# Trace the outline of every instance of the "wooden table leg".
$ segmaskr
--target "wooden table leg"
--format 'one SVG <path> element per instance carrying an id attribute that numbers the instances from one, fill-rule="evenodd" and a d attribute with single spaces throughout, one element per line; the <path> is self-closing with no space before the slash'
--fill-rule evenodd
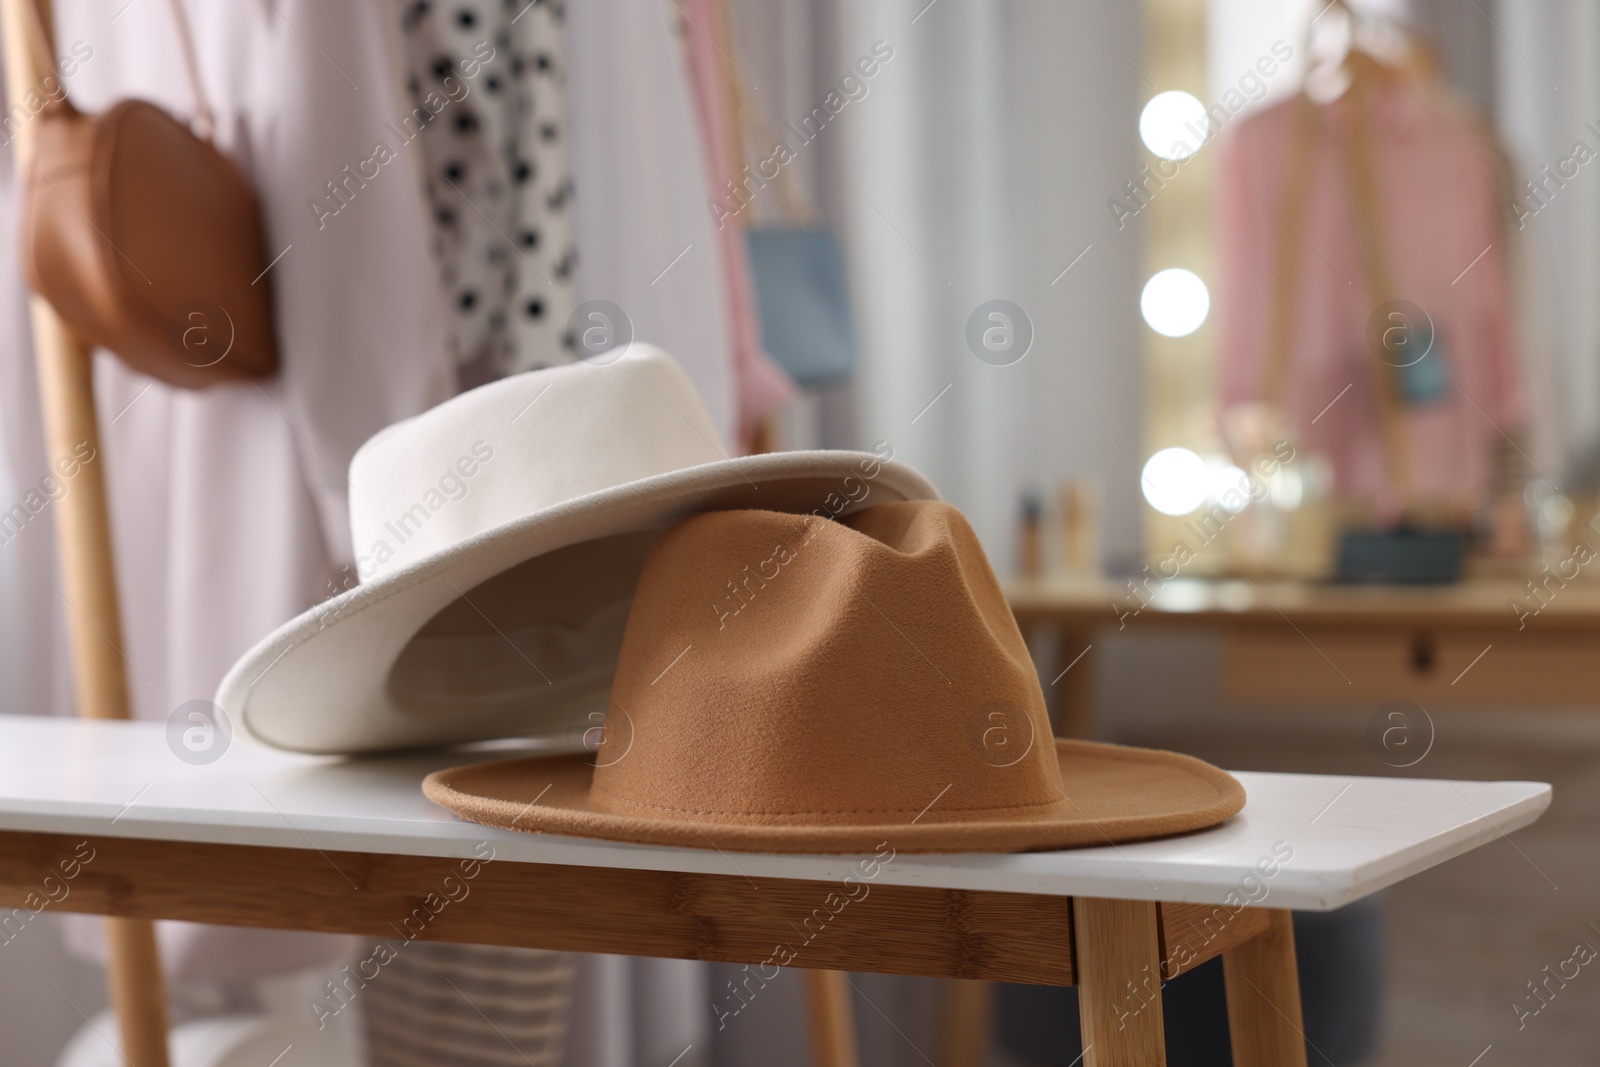
<path id="1" fill-rule="evenodd" d="M 1084 1048 L 1083 1067 L 1166 1067 L 1160 973 L 1161 968 L 1157 903 L 1074 897 L 1073 907 L 1079 1011 Z"/>
<path id="2" fill-rule="evenodd" d="M 1046 639 L 1054 643 L 1055 656 L 1044 660 L 1051 663 L 1052 676 L 1042 678 L 1046 704 L 1054 736 L 1076 739 L 1093 739 L 1094 729 L 1094 677 L 1090 630 L 1028 623 L 1023 630 L 1024 640 L 1035 654 Z M 942 1062 L 951 1067 L 979 1067 L 986 1055 L 995 991 L 988 982 L 951 982 L 947 984 Z"/>
<path id="3" fill-rule="evenodd" d="M 941 1027 L 941 1052 L 939 1063 L 944 1067 L 981 1067 L 986 1062 L 990 1031 L 992 1026 L 994 988 L 991 983 L 979 980 L 949 979 L 944 982 Z"/>
<path id="4" fill-rule="evenodd" d="M 850 987 L 843 971 L 805 969 L 801 971 L 805 985 L 812 1045 L 812 1061 L 815 1067 L 860 1067 Z"/>
<path id="5" fill-rule="evenodd" d="M 1268 912 L 1270 924 L 1266 931 L 1223 954 L 1228 1012 L 1235 1067 L 1306 1067 L 1307 1061 L 1291 914 L 1288 910 L 1273 909 Z"/>

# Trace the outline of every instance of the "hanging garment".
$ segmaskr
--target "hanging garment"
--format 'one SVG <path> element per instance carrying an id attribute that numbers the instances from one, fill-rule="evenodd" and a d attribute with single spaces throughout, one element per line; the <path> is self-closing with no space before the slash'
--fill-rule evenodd
<path id="1" fill-rule="evenodd" d="M 731 320 L 719 239 L 711 209 L 712 183 L 703 152 L 674 0 L 590 0 L 567 6 L 570 136 L 569 157 L 576 189 L 574 223 L 578 257 L 578 302 L 608 300 L 626 314 L 633 339 L 654 343 L 678 359 L 706 403 L 724 440 L 737 440 L 737 405 Z"/>
<path id="2" fill-rule="evenodd" d="M 466 388 L 502 375 L 570 361 L 575 261 L 571 221 L 573 187 L 566 161 L 564 5 L 546 0 L 509 4 L 493 0 L 398 0 L 407 66 L 406 87 L 412 103 L 433 225 L 433 244 L 449 309 L 448 343 Z"/>
<path id="3" fill-rule="evenodd" d="M 727 299 L 735 380 L 739 441 L 747 442 L 765 419 L 795 398 L 795 385 L 762 348 L 760 319 L 744 233 L 748 219 L 719 217 L 715 226 Z M 685 44 L 708 173 L 712 178 L 713 199 L 723 200 L 726 184 L 742 181 L 742 140 L 734 120 L 737 113 L 730 79 L 746 76 L 730 68 L 731 35 L 717 0 L 687 0 L 679 10 L 685 26 L 680 32 Z"/>
<path id="4" fill-rule="evenodd" d="M 207 698 L 233 660 L 278 624 L 355 579 L 338 571 L 350 558 L 346 469 L 356 447 L 381 427 L 444 400 L 452 388 L 416 153 L 385 126 L 409 113 L 401 94 L 399 33 L 387 2 L 368 0 L 333 5 L 304 0 L 277 0 L 273 4 L 188 5 L 204 79 L 217 117 L 216 141 L 252 181 L 260 199 L 272 263 L 264 282 L 273 286 L 282 368 L 271 382 L 182 393 L 136 374 L 105 353 L 96 356 L 96 389 L 122 608 L 131 694 L 137 718 L 165 720 L 186 701 Z M 57 50 L 82 56 L 69 90 L 84 107 L 98 110 L 125 96 L 142 96 L 181 116 L 194 108 L 169 13 L 161 4 L 110 8 L 82 0 L 57 3 Z M 163 922 L 160 931 L 165 967 L 175 980 L 239 981 L 327 958 L 347 942 L 325 936 Z M 9 438 L 37 442 L 40 433 L 30 345 L 13 338 L 2 354 L 8 387 L 0 398 Z M 44 619 L 61 616 L 52 568 L 23 573 L 24 599 Z M 31 465 L 17 470 L 20 481 L 37 481 L 43 451 L 35 443 L 13 455 Z M 102 954 L 96 920 L 86 920 L 71 938 L 88 953 Z M 47 510 L 22 533 L 38 546 L 52 537 Z M 46 658 L 26 664 L 31 671 L 50 667 Z"/>
<path id="5" fill-rule="evenodd" d="M 394 956 L 381 966 L 382 980 L 370 982 L 361 1000 L 370 1067 L 431 1067 L 437 1063 L 456 1067 L 500 1067 L 520 1061 L 553 1067 L 562 1061 L 572 980 L 571 954 L 495 946 L 398 941 Z"/>
<path id="6" fill-rule="evenodd" d="M 1219 177 L 1219 378 L 1223 405 L 1263 399 L 1275 281 L 1283 270 L 1274 255 L 1287 214 L 1299 216 L 1286 254 L 1296 255 L 1299 283 L 1288 297 L 1292 311 L 1282 400 L 1297 446 L 1325 455 L 1332 464 L 1335 495 L 1373 500 L 1389 514 L 1403 504 L 1393 484 L 1378 408 L 1379 361 L 1368 338 L 1378 303 L 1363 257 L 1348 164 L 1355 94 L 1316 109 L 1304 170 L 1309 180 L 1303 209 L 1295 209 L 1286 181 L 1295 133 L 1296 100 L 1290 99 L 1237 124 L 1224 135 Z M 1424 310 L 1437 374 L 1400 387 L 1413 392 L 1399 413 L 1417 500 L 1483 504 L 1494 483 L 1496 442 L 1520 429 L 1526 416 L 1512 325 L 1500 182 L 1494 152 L 1473 117 L 1441 92 L 1413 80 L 1373 83 L 1367 105 L 1383 253 L 1394 294 Z"/>

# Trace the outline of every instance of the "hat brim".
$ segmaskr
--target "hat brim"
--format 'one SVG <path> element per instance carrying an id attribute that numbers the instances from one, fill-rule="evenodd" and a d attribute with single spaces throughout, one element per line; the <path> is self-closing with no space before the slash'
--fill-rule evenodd
<path id="1" fill-rule="evenodd" d="M 396 698 L 389 677 L 402 650 L 429 620 L 480 583 L 541 555 L 614 535 L 665 528 L 686 515 L 709 510 L 751 508 L 800 513 L 821 509 L 842 514 L 883 502 L 940 498 L 930 481 L 908 465 L 870 453 L 828 450 L 772 453 L 718 461 L 642 479 L 545 508 L 476 535 L 420 561 L 387 572 L 300 615 L 257 644 L 226 674 L 215 701 L 253 736 L 276 747 L 315 754 L 354 754 L 521 736 L 552 736 L 585 728 L 587 705 L 555 702 L 525 713 L 477 709 L 465 697 L 424 713 Z M 610 675 L 585 680 L 586 691 L 606 692 Z"/>
<path id="2" fill-rule="evenodd" d="M 601 796 L 592 789 L 593 757 L 586 754 L 525 757 L 435 771 L 424 780 L 423 789 L 427 798 L 472 822 L 511 829 L 659 845 L 780 853 L 869 853 L 886 842 L 899 852 L 1009 852 L 1062 849 L 1119 843 L 1204 829 L 1221 823 L 1244 807 L 1245 789 L 1233 776 L 1201 760 L 1178 753 L 1082 741 L 1055 740 L 1064 794 L 1058 802 L 977 818 L 961 810 L 959 797 L 940 798 L 923 812 L 873 821 L 845 821 L 845 814 L 824 821 L 817 817 L 685 815 Z"/>

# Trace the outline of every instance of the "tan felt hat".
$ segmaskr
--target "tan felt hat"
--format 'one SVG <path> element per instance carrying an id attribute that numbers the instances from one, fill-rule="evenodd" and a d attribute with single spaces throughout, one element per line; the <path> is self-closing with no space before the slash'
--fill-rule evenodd
<path id="1" fill-rule="evenodd" d="M 725 511 L 688 517 L 661 537 L 645 562 L 626 627 L 601 743 L 592 754 L 531 757 L 448 769 L 426 778 L 427 797 L 475 822 L 518 829 L 670 845 L 773 852 L 868 852 L 887 842 L 901 852 L 1022 851 L 1120 842 L 1210 827 L 1239 811 L 1246 797 L 1238 780 L 1203 761 L 1172 753 L 1052 738 L 1042 693 L 1026 647 L 976 536 L 958 510 L 934 500 L 873 506 L 835 520 L 765 511 Z"/>

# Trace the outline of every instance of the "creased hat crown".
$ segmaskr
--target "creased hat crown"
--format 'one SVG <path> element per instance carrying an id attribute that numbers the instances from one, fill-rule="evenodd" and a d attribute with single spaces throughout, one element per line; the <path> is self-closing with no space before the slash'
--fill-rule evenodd
<path id="1" fill-rule="evenodd" d="M 661 538 L 644 568 L 628 624 L 593 782 L 595 803 L 623 815 L 690 815 L 710 823 L 780 825 L 936 822 L 1052 811 L 1065 801 L 1043 697 L 1024 643 L 974 532 L 957 509 L 928 500 L 870 508 L 836 521 L 764 511 L 731 511 L 690 517 Z"/>
<path id="2" fill-rule="evenodd" d="M 475 389 L 385 430 L 367 442 L 352 460 L 350 505 L 353 546 L 364 580 L 377 570 L 401 567 L 532 512 L 633 481 L 722 459 L 728 455 L 710 415 L 684 371 L 669 356 L 650 345 L 632 344 L 607 364 L 580 362 L 522 374 Z"/>

